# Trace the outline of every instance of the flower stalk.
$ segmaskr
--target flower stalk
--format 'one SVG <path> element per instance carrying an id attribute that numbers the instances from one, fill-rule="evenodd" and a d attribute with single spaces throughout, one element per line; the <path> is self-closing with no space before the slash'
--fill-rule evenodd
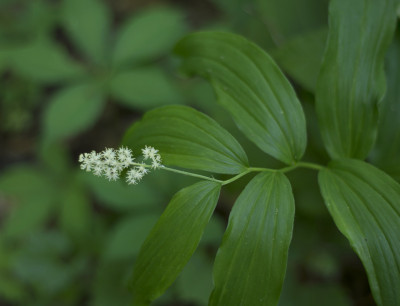
<path id="1" fill-rule="evenodd" d="M 156 169 L 161 168 L 168 171 L 198 178 L 215 182 L 226 185 L 252 172 L 280 172 L 285 173 L 300 167 L 317 170 L 321 170 L 323 167 L 314 163 L 300 162 L 294 165 L 279 169 L 259 168 L 251 167 L 231 178 L 226 180 L 220 180 L 210 177 L 177 169 L 166 167 L 162 164 L 162 160 L 161 156 L 155 148 L 150 146 L 146 146 L 142 150 L 142 162 L 134 162 L 135 159 L 132 155 L 132 151 L 126 147 L 122 147 L 116 150 L 111 148 L 107 148 L 103 151 L 99 153 L 93 151 L 89 153 L 84 153 L 79 156 L 79 162 L 81 162 L 81 169 L 90 172 L 97 176 L 104 176 L 110 181 L 116 181 L 120 176 L 123 170 L 127 169 L 126 180 L 127 184 L 137 184 L 152 169 Z M 149 160 L 151 163 L 144 162 Z"/>

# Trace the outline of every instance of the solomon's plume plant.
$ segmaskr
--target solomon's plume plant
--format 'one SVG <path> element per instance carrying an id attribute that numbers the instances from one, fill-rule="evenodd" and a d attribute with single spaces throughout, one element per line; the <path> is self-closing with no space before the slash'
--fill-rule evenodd
<path id="1" fill-rule="evenodd" d="M 82 168 L 115 180 L 123 169 L 132 167 L 127 178 L 128 183 L 136 183 L 149 167 L 164 169 L 198 177 L 201 181 L 176 193 L 144 243 L 137 259 L 131 283 L 134 305 L 148 305 L 171 285 L 192 255 L 215 208 L 221 187 L 251 172 L 260 172 L 246 186 L 234 204 L 222 243 L 216 256 L 213 275 L 214 289 L 209 300 L 210 305 L 224 306 L 247 305 L 277 305 L 285 274 L 289 246 L 292 235 L 295 207 L 290 183 L 284 174 L 302 166 L 318 171 L 319 186 L 327 207 L 335 223 L 360 258 L 367 272 L 372 293 L 377 304 L 389 306 L 400 305 L 400 185 L 387 173 L 364 161 L 373 147 L 383 161 L 385 154 L 384 146 L 400 137 L 400 128 L 390 132 L 379 130 L 386 138 L 375 143 L 379 121 L 383 121 L 394 111 L 386 111 L 400 108 L 396 103 L 387 108 L 388 99 L 381 101 L 385 91 L 384 56 L 393 36 L 396 23 L 397 0 L 332 0 L 330 6 L 329 32 L 324 56 L 316 87 L 316 109 L 323 141 L 332 161 L 326 166 L 301 161 L 306 148 L 306 122 L 302 107 L 291 85 L 274 62 L 263 50 L 240 36 L 227 33 L 209 32 L 190 34 L 177 44 L 174 52 L 183 59 L 183 70 L 189 74 L 198 74 L 208 79 L 214 88 L 218 101 L 232 116 L 241 131 L 263 151 L 287 165 L 280 169 L 250 167 L 245 151 L 232 135 L 211 118 L 191 108 L 183 106 L 168 106 L 150 111 L 128 130 L 123 140 L 124 147 L 117 150 L 107 149 L 102 153 L 93 153 L 81 155 Z M 161 166 L 161 159 L 155 149 L 144 147 L 154 153 L 142 152 L 152 161 L 152 165 L 134 162 L 131 152 L 136 153 L 147 144 L 158 149 L 165 165 L 234 176 L 226 180 Z M 393 53 L 398 64 L 400 36 L 396 33 Z M 368 159 L 378 165 L 373 154 Z M 395 147 L 396 153 L 400 157 L 400 147 Z"/>

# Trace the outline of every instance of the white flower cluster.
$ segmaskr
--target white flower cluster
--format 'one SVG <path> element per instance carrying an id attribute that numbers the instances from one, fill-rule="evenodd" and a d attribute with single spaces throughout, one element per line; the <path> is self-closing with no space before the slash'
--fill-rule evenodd
<path id="1" fill-rule="evenodd" d="M 128 148 L 122 147 L 117 150 L 111 148 L 107 148 L 103 151 L 99 153 L 93 151 L 90 153 L 86 153 L 80 154 L 79 159 L 81 169 L 89 172 L 93 172 L 96 176 L 105 176 L 108 180 L 113 181 L 117 180 L 124 169 L 129 168 L 126 179 L 128 184 L 137 184 L 143 177 L 143 176 L 149 172 L 148 168 L 156 169 L 162 167 L 162 163 L 161 156 L 155 148 L 146 146 L 142 150 L 143 160 L 151 160 L 151 165 L 144 163 L 135 163 L 132 155 L 132 151 Z"/>

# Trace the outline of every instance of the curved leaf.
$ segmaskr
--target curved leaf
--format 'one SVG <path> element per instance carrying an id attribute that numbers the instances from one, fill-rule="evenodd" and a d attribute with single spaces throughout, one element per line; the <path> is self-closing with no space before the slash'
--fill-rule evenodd
<path id="1" fill-rule="evenodd" d="M 11 57 L 11 62 L 12 68 L 16 70 L 18 74 L 39 82 L 50 83 L 56 83 L 72 79 L 83 76 L 86 74 L 82 67 L 77 63 L 68 57 L 67 53 L 58 45 L 50 41 L 43 39 L 38 39 L 27 45 L 17 49 L 15 49 Z"/>
<path id="2" fill-rule="evenodd" d="M 346 159 L 332 162 L 327 169 L 322 170 L 319 175 L 319 184 L 326 204 L 338 228 L 349 240 L 351 245 L 362 261 L 367 272 L 373 296 L 378 305 L 400 305 L 400 241 L 399 237 L 400 229 L 400 185 L 382 171 L 362 161 Z"/>
<path id="3" fill-rule="evenodd" d="M 147 145 L 153 146 L 159 150 L 164 164 L 219 173 L 234 174 L 244 171 L 248 165 L 247 156 L 238 142 L 214 120 L 204 114 L 186 106 L 166 106 L 146 113 L 141 121 L 134 124 L 126 134 L 123 140 L 123 144 L 137 151 Z"/>
<path id="4" fill-rule="evenodd" d="M 63 89 L 54 96 L 47 109 L 44 116 L 44 128 L 45 136 L 52 140 L 62 138 L 73 136 L 92 125 L 99 116 L 102 110 L 105 101 L 101 92 L 98 92 L 98 89 L 90 84 L 80 84 Z"/>
<path id="5" fill-rule="evenodd" d="M 292 235 L 294 216 L 294 201 L 289 180 L 281 173 L 263 173 L 256 176 L 246 187 L 237 200 L 231 212 L 228 226 L 216 258 L 214 268 L 214 276 L 215 288 L 210 298 L 210 305 L 228 305 L 232 306 L 239 305 L 277 305 L 285 275 L 288 250 Z"/>
<path id="6" fill-rule="evenodd" d="M 135 266 L 132 283 L 132 288 L 134 296 L 134 305 L 149 305 L 151 301 L 159 296 L 171 285 L 193 254 L 199 243 L 204 230 L 214 210 L 218 200 L 221 185 L 210 181 L 202 181 L 179 191 L 172 199 L 164 212 L 150 233 L 143 245 L 138 256 Z"/>
<path id="7" fill-rule="evenodd" d="M 109 33 L 111 22 L 110 10 L 108 9 L 103 0 L 87 0 L 83 1 L 79 0 L 64 0 L 62 8 L 62 21 L 68 33 L 80 49 L 90 60 L 94 60 L 96 62 L 104 62 L 106 55 L 107 40 Z M 90 17 L 87 15 L 90 11 Z"/>
<path id="8" fill-rule="evenodd" d="M 230 33 L 210 32 L 189 34 L 176 45 L 175 52 L 184 59 L 183 68 L 186 72 L 199 74 L 210 80 L 216 92 L 219 101 L 232 115 L 236 123 L 246 136 L 267 153 L 288 164 L 293 164 L 301 158 L 304 152 L 306 144 L 306 131 L 304 114 L 293 89 L 273 60 L 261 49 L 254 44 L 239 36 Z"/>
<path id="9" fill-rule="evenodd" d="M 375 140 L 378 120 L 378 104 L 382 98 L 385 91 L 385 85 L 383 72 L 384 54 L 390 43 L 394 29 L 396 20 L 395 15 L 397 0 L 384 0 L 380 1 L 362 0 L 333 0 L 330 4 L 329 30 L 327 44 L 316 90 L 316 107 L 322 136 L 326 147 L 331 157 L 335 158 L 346 157 L 365 159 Z"/>
<path id="10" fill-rule="evenodd" d="M 178 11 L 167 7 L 157 7 L 143 11 L 129 20 L 121 29 L 117 39 L 113 55 L 113 62 L 118 65 L 131 61 L 138 61 L 153 60 L 157 57 L 167 52 L 172 48 L 175 41 L 182 35 L 186 28 L 184 23 L 182 14 Z"/>

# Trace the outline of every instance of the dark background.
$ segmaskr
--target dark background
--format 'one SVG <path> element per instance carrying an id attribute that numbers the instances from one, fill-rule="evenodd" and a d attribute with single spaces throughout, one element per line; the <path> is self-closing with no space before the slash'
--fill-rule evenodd
<path id="1" fill-rule="evenodd" d="M 273 56 L 292 82 L 302 102 L 308 121 L 309 146 L 305 159 L 324 164 L 328 159 L 319 138 L 313 107 L 315 81 L 325 42 L 327 22 L 327 0 L 220 0 L 200 1 L 66 0 L 62 1 L 0 0 L 0 305 L 127 305 L 131 299 L 126 284 L 141 244 L 173 194 L 195 180 L 159 171 L 148 175 L 141 184 L 127 187 L 123 182 L 108 182 L 80 171 L 77 159 L 80 153 L 118 146 L 125 130 L 147 110 L 165 104 L 185 104 L 206 112 L 234 134 L 242 144 L 254 166 L 280 167 L 279 163 L 261 152 L 240 134 L 227 114 L 217 105 L 211 87 L 201 79 L 187 79 L 179 74 L 179 62 L 171 53 L 173 46 L 181 36 L 192 31 L 215 29 L 236 32 L 256 42 Z M 280 305 L 374 305 L 364 270 L 359 260 L 334 225 L 319 194 L 315 173 L 309 170 L 299 170 L 290 175 L 296 199 L 295 229 L 289 257 L 288 269 Z M 177 281 L 154 305 L 206 305 L 212 286 L 212 263 L 234 201 L 249 178 L 244 178 L 224 188 L 215 214 L 197 251 Z"/>

